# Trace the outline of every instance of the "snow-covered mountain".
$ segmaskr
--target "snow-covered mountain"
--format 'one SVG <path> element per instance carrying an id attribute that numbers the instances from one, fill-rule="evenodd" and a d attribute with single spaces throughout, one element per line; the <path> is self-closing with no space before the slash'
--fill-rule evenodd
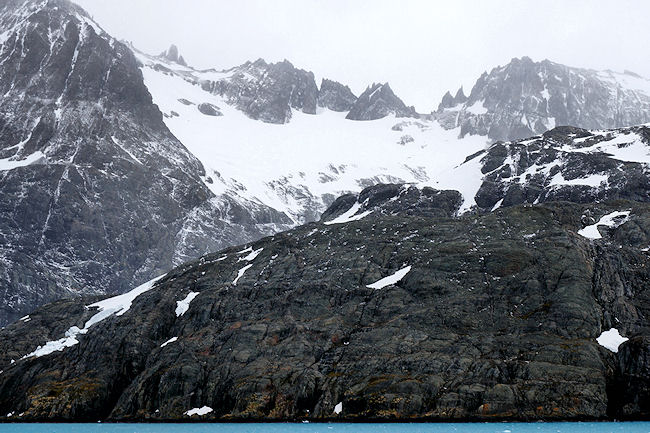
<path id="1" fill-rule="evenodd" d="M 83 293 L 115 293 L 147 280 L 174 265 L 227 245 L 260 237 L 288 226 L 292 221 L 276 211 L 253 203 L 243 205 L 224 196 L 216 197 L 204 183 L 205 171 L 200 161 L 169 132 L 157 107 L 153 103 L 131 50 L 107 34 L 82 9 L 65 0 L 11 0 L 0 5 L 0 183 L 0 291 L 1 295 L 0 324 L 20 316 L 46 301 Z"/>
<path id="2" fill-rule="evenodd" d="M 378 183 L 427 183 L 442 181 L 447 171 L 464 161 L 467 156 L 485 148 L 486 137 L 469 136 L 459 140 L 460 129 L 446 130 L 435 121 L 416 114 L 395 95 L 387 84 L 372 85 L 357 99 L 347 87 L 328 80 L 323 80 L 322 95 L 314 83 L 309 93 L 294 93 L 312 75 L 292 68 L 287 61 L 274 66 L 260 60 L 225 71 L 199 71 L 158 56 L 151 56 L 135 51 L 141 63 L 145 83 L 164 115 L 164 122 L 172 132 L 206 167 L 206 185 L 216 194 L 263 204 L 286 214 L 297 224 L 315 220 L 337 196 Z M 281 117 L 265 117 L 266 121 L 258 121 L 260 113 L 284 113 Z M 242 93 L 256 97 L 237 98 L 239 90 L 222 93 L 221 89 L 239 89 Z M 282 79 L 268 78 L 279 69 L 286 70 Z M 280 88 L 274 90 L 265 86 L 267 81 Z M 268 92 L 280 95 L 275 100 L 267 96 Z M 251 114 L 250 106 L 258 108 Z M 212 112 L 206 114 L 206 107 L 210 107 Z"/>
<path id="3" fill-rule="evenodd" d="M 457 211 L 490 211 L 501 199 L 501 206 L 551 197 L 559 178 L 554 168 L 539 184 L 519 182 L 533 199 L 520 199 L 501 165 L 486 169 L 504 153 L 519 165 L 511 167 L 514 178 L 537 168 L 522 155 L 538 155 L 532 147 L 521 152 L 521 142 L 489 146 L 491 139 L 541 133 L 556 124 L 568 123 L 595 128 L 648 122 L 646 80 L 632 74 L 586 71 L 522 58 L 481 77 L 468 98 L 462 91 L 445 96 L 437 113 L 419 115 L 393 92 L 388 83 L 372 84 L 358 97 L 344 84 L 325 79 L 317 86 L 313 73 L 294 67 L 290 62 L 268 63 L 261 59 L 226 70 L 198 70 L 188 65 L 176 46 L 157 56 L 145 54 L 112 38 L 80 8 L 66 0 L 9 0 L 0 7 L 0 203 L 0 265 L 3 306 L 0 323 L 19 317 L 45 301 L 82 293 L 116 293 L 138 284 L 179 263 L 228 245 L 243 243 L 305 222 L 316 221 L 337 197 L 378 183 L 405 184 L 462 192 Z M 557 160 L 564 179 L 576 180 L 595 173 L 610 183 L 598 183 L 604 192 L 589 197 L 609 196 L 645 179 L 644 162 L 625 166 L 625 187 L 618 188 L 618 164 L 610 161 L 605 169 L 595 165 L 573 177 L 563 159 L 568 157 L 545 138 L 538 138 L 531 146 L 541 146 L 546 168 Z M 644 152 L 643 132 L 633 147 Z M 524 114 L 530 130 L 519 128 Z M 583 152 L 580 161 L 597 159 Z"/>
<path id="4" fill-rule="evenodd" d="M 489 73 L 484 73 L 477 81 L 467 98 L 460 88 L 454 98 L 447 92 L 434 115 L 447 128 L 461 127 L 461 135 L 470 134 L 486 135 L 493 140 L 512 140 L 540 134 L 555 127 L 568 125 L 589 129 L 617 128 L 650 122 L 650 80 L 629 71 L 621 73 L 610 71 L 599 71 L 570 67 L 549 61 L 534 62 L 527 57 L 513 59 L 508 65 L 495 68 Z"/>

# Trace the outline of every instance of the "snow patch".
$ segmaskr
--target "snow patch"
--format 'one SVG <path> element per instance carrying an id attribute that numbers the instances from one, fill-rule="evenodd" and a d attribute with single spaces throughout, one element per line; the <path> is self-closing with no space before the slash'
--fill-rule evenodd
<path id="1" fill-rule="evenodd" d="M 343 409 L 343 406 L 342 402 L 339 402 L 339 403 L 335 405 L 334 412 L 337 415 L 341 413 Z"/>
<path id="2" fill-rule="evenodd" d="M 620 345 L 630 339 L 620 335 L 619 330 L 612 328 L 607 331 L 603 331 L 600 336 L 596 339 L 598 344 L 615 353 L 617 353 Z"/>
<path id="3" fill-rule="evenodd" d="M 61 351 L 68 347 L 78 344 L 77 336 L 87 333 L 90 327 L 100 322 L 113 315 L 120 316 L 127 312 L 136 298 L 143 293 L 152 289 L 156 282 L 166 275 L 162 275 L 137 287 L 131 291 L 124 294 L 103 300 L 88 306 L 88 308 L 92 308 L 96 307 L 100 310 L 86 322 L 83 330 L 75 326 L 70 327 L 63 338 L 56 340 L 47 342 L 29 354 L 25 355 L 22 359 L 33 357 L 39 357 L 47 355 L 57 351 Z"/>
<path id="4" fill-rule="evenodd" d="M 237 283 L 239 280 L 249 268 L 253 266 L 252 264 L 249 264 L 240 269 L 237 276 L 233 281 L 232 283 L 233 285 L 237 285 Z"/>
<path id="5" fill-rule="evenodd" d="M 487 113 L 488 109 L 484 107 L 484 101 L 475 101 L 474 104 L 466 108 L 466 111 L 475 115 L 482 115 Z"/>
<path id="6" fill-rule="evenodd" d="M 171 338 L 164 343 L 159 346 L 162 348 L 172 343 L 177 341 L 178 339 L 178 337 L 175 337 Z"/>
<path id="7" fill-rule="evenodd" d="M 200 408 L 194 408 L 189 410 L 185 412 L 185 415 L 190 416 L 197 415 L 202 416 L 214 411 L 213 410 L 212 407 L 204 406 Z"/>
<path id="8" fill-rule="evenodd" d="M 383 278 L 365 287 L 371 288 L 376 290 L 381 289 L 387 286 L 396 284 L 398 282 L 403 279 L 403 278 L 411 269 L 411 265 L 401 269 L 389 276 Z"/>
<path id="9" fill-rule="evenodd" d="M 246 256 L 239 259 L 239 261 L 253 261 L 263 250 L 263 248 L 260 248 L 260 249 L 252 251 Z"/>
<path id="10" fill-rule="evenodd" d="M 355 203 L 348 211 L 329 221 L 324 222 L 325 225 L 330 225 L 337 224 L 346 223 L 359 220 L 373 212 L 371 211 L 365 211 L 359 214 L 356 213 L 361 209 L 362 205 L 358 202 Z"/>
<path id="11" fill-rule="evenodd" d="M 592 225 L 587 226 L 577 232 L 582 236 L 591 239 L 600 239 L 603 237 L 598 230 L 597 227 L 601 225 L 607 226 L 611 228 L 614 228 L 619 226 L 626 222 L 629 216 L 630 211 L 616 211 L 602 217 L 598 222 Z"/>
<path id="12" fill-rule="evenodd" d="M 23 159 L 18 160 L 13 157 L 8 158 L 4 159 L 0 159 L 0 171 L 5 171 L 12 170 L 16 168 L 22 167 L 37 163 L 45 158 L 45 154 L 40 151 L 36 151 Z"/>
<path id="13" fill-rule="evenodd" d="M 603 183 L 608 182 L 610 176 L 603 174 L 592 174 L 582 178 L 568 180 L 564 178 L 561 172 L 558 172 L 551 180 L 549 187 L 558 186 L 572 186 L 583 185 L 593 187 L 599 187 Z"/>
<path id="14" fill-rule="evenodd" d="M 192 301 L 200 292 L 195 292 L 191 291 L 183 300 L 179 301 L 177 301 L 177 306 L 175 310 L 176 316 L 178 317 L 182 316 L 188 311 L 190 304 Z"/>

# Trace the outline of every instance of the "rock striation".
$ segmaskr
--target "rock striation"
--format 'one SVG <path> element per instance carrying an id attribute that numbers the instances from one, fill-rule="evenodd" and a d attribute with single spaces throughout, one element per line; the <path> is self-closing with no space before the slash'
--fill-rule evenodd
<path id="1" fill-rule="evenodd" d="M 184 261 L 231 244 L 260 237 L 274 231 L 289 221 L 286 216 L 260 205 L 244 208 L 238 201 L 216 196 L 205 185 L 205 171 L 201 163 L 170 133 L 144 82 L 137 62 L 130 48 L 107 35 L 82 9 L 67 0 L 33 1 L 12 0 L 0 6 L 0 20 L 3 30 L 0 48 L 0 132 L 0 261 L 2 304 L 0 308 L 0 325 L 15 320 L 41 304 L 69 296 L 118 293 Z"/>
<path id="2" fill-rule="evenodd" d="M 643 418 L 649 413 L 646 355 L 648 351 L 650 205 L 626 200 L 584 204 L 563 202 L 513 206 L 482 215 L 448 216 L 455 194 L 387 185 L 336 201 L 325 220 L 213 254 L 174 269 L 129 301 L 127 310 L 116 306 L 96 321 L 96 299 L 60 301 L 47 306 L 0 331 L 0 414 L 21 414 L 21 421 L 109 420 L 372 420 L 563 420 Z M 596 339 L 612 327 L 628 338 L 615 353 L 599 344 Z M 602 238 L 594 240 L 583 235 L 585 227 L 615 212 L 626 214 L 615 223 L 596 227 Z M 124 299 L 97 305 L 124 305 Z"/>

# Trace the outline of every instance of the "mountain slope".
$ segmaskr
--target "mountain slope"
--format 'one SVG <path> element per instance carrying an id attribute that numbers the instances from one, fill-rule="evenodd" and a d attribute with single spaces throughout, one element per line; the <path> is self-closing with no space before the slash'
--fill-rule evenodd
<path id="1" fill-rule="evenodd" d="M 434 116 L 448 128 L 461 127 L 461 135 L 470 134 L 486 135 L 493 140 L 514 140 L 540 134 L 557 126 L 574 126 L 587 129 L 603 129 L 630 126 L 650 122 L 650 81 L 631 72 L 618 73 L 611 71 L 598 71 L 570 67 L 549 61 L 534 62 L 527 57 L 513 59 L 507 66 L 494 68 L 490 73 L 484 73 L 477 81 L 466 100 L 462 94 L 456 99 L 445 96 Z"/>
<path id="2" fill-rule="evenodd" d="M 635 373 L 648 370 L 647 359 L 634 354 L 648 352 L 648 285 L 650 210 L 648 204 L 623 201 L 583 205 L 564 203 L 509 207 L 485 215 L 450 218 L 427 199 L 437 196 L 435 190 L 422 195 L 407 187 L 366 190 L 355 201 L 374 203 L 375 211 L 354 220 L 343 206 L 324 223 L 314 223 L 241 247 L 231 248 L 182 266 L 125 296 L 93 304 L 67 301 L 52 304 L 0 332 L 0 411 L 23 420 L 109 420 L 378 419 L 595 419 L 649 416 L 650 406 L 640 396 L 648 394 L 648 379 Z M 630 341 L 601 346 L 596 339 L 613 327 Z M 587 213 L 602 223 L 599 227 L 584 219 Z"/>
<path id="3" fill-rule="evenodd" d="M 0 257 L 2 305 L 0 312 L 0 324 L 15 319 L 36 306 L 60 297 L 82 294 L 120 292 L 192 257 L 277 230 L 287 218 L 262 206 L 249 205 L 246 209 L 232 200 L 217 197 L 205 186 L 203 165 L 165 128 L 160 111 L 153 103 L 131 50 L 105 33 L 82 9 L 65 0 L 11 1 L 0 8 L 0 19 L 5 29 L 0 40 L 0 125 Z M 255 225 L 267 221 L 270 226 Z"/>
<path id="4" fill-rule="evenodd" d="M 229 99 L 206 90 L 212 88 L 212 73 L 184 67 L 136 51 L 147 86 L 164 115 L 164 122 L 174 134 L 206 166 L 207 186 L 217 195 L 223 194 L 266 205 L 290 216 L 296 224 L 316 220 L 337 196 L 379 183 L 428 182 L 462 162 L 467 156 L 485 148 L 485 137 L 472 136 L 458 140 L 459 130 L 446 130 L 435 122 L 422 119 L 396 118 L 394 114 L 386 114 L 384 118 L 361 122 L 344 119 L 349 114 L 320 107 L 314 115 L 293 109 L 290 122 L 281 125 L 254 120 Z M 223 116 L 206 116 L 199 108 L 206 104 L 216 107 Z M 343 96 L 348 93 L 339 86 L 323 85 L 324 95 L 330 95 L 330 88 L 335 87 Z M 373 97 L 373 101 L 387 93 L 387 89 Z M 369 106 L 358 99 L 358 107 Z"/>
<path id="5" fill-rule="evenodd" d="M 450 172 L 446 179 L 433 186 L 440 188 L 455 187 L 463 192 L 464 200 L 463 209 L 474 208 L 485 213 L 500 207 L 525 203 L 534 204 L 542 202 L 563 200 L 581 203 L 586 203 L 617 198 L 646 202 L 650 201 L 650 127 L 646 126 L 591 131 L 570 127 L 558 127 L 539 136 L 505 143 L 498 142 L 470 157 L 463 163 Z"/>

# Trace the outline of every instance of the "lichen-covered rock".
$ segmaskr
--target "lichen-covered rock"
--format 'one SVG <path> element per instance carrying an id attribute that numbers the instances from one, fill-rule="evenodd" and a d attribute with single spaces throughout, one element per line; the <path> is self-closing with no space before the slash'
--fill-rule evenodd
<path id="1" fill-rule="evenodd" d="M 0 332 L 0 413 L 23 413 L 22 420 L 183 420 L 188 409 L 211 407 L 202 420 L 373 419 L 487 420 L 540 419 L 605 419 L 612 416 L 641 417 L 648 413 L 645 352 L 650 308 L 648 286 L 650 206 L 626 201 L 582 205 L 565 203 L 510 207 L 481 216 L 450 218 L 434 211 L 431 201 L 441 194 L 388 185 L 335 201 L 336 215 L 357 203 L 366 203 L 372 212 L 355 221 L 330 224 L 314 223 L 241 247 L 227 249 L 175 269 L 134 300 L 126 314 L 110 316 L 77 335 L 77 344 L 41 357 L 20 359 L 47 341 L 60 338 L 67 327 L 82 327 L 97 311 L 83 308 L 84 303 L 67 301 L 45 307 Z M 603 238 L 594 242 L 580 235 L 582 216 L 589 212 L 595 219 L 621 208 L 631 211 L 627 223 L 602 231 Z M 602 331 L 614 326 L 629 339 L 616 355 L 595 342 Z M 182 316 L 176 313 L 176 306 L 191 292 L 197 293 Z"/>

